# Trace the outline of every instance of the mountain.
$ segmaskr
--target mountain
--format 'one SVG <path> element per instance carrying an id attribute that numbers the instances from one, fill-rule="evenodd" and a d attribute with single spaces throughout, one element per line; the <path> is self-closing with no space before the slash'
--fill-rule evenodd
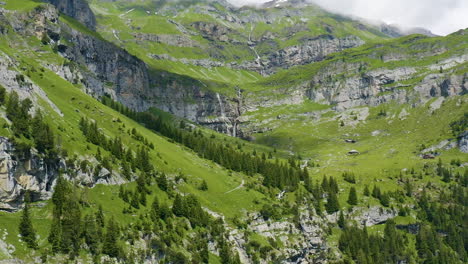
<path id="1" fill-rule="evenodd" d="M 467 92 L 468 28 L 446 36 L 408 35 L 391 26 L 385 28 L 328 12 L 303 0 L 273 1 L 257 7 L 235 7 L 225 1 L 207 0 L 180 1 L 148 0 L 68 0 L 62 1 L 4 0 L 0 10 L 0 263 L 255 263 L 466 263 L 466 200 L 468 171 Z"/>

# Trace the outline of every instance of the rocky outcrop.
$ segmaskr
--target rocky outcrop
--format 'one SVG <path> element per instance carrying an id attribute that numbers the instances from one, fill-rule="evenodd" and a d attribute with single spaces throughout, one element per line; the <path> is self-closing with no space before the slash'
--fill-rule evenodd
<path id="1" fill-rule="evenodd" d="M 44 1 L 54 5 L 61 12 L 75 19 L 85 25 L 90 29 L 94 30 L 96 26 L 96 19 L 94 14 L 85 0 L 44 0 Z"/>
<path id="2" fill-rule="evenodd" d="M 364 44 L 364 41 L 355 36 L 349 36 L 342 38 L 337 38 L 332 35 L 325 35 L 313 38 L 308 38 L 301 40 L 301 44 L 287 47 L 274 53 L 269 56 L 267 61 L 262 63 L 268 65 L 266 70 L 271 74 L 273 69 L 278 68 L 289 68 L 293 66 L 302 65 L 323 60 L 326 55 L 346 49 L 356 47 Z"/>
<path id="3" fill-rule="evenodd" d="M 30 192 L 33 201 L 46 200 L 51 197 L 59 172 L 66 180 L 72 180 L 76 183 L 85 186 L 92 187 L 97 184 L 105 184 L 112 185 L 125 183 L 122 177 L 115 172 L 111 172 L 104 168 L 95 176 L 91 170 L 82 171 L 78 166 L 71 166 L 74 168 L 68 168 L 64 159 L 60 158 L 57 160 L 46 160 L 34 149 L 26 151 L 19 151 L 11 140 L 5 137 L 0 137 L 0 210 L 11 211 L 17 211 L 22 205 L 23 201 L 23 197 L 26 191 Z M 92 164 L 96 163 L 95 158 L 85 157 Z"/>
<path id="4" fill-rule="evenodd" d="M 21 206 L 23 196 L 26 191 L 30 191 L 34 200 L 44 200 L 50 198 L 52 193 L 53 187 L 58 174 L 58 168 L 65 166 L 62 163 L 48 164 L 41 158 L 33 152 L 29 155 L 25 155 L 17 152 L 13 144 L 8 138 L 0 137 L 0 210 L 4 210 L 13 211 L 17 209 Z"/>
<path id="5" fill-rule="evenodd" d="M 458 146 L 461 152 L 466 153 L 468 153 L 468 132 L 466 132 L 459 136 L 458 141 Z"/>
<path id="6" fill-rule="evenodd" d="M 114 45 L 98 38 L 83 33 L 69 27 L 65 24 L 62 24 L 61 37 L 74 45 L 60 44 L 60 52 L 64 57 L 77 64 L 86 67 L 87 71 L 82 71 L 83 78 L 82 82 L 91 94 L 98 96 L 108 93 L 112 95 L 127 106 L 139 111 L 146 110 L 150 105 L 142 98 L 150 88 L 151 81 L 147 67 L 145 63 Z"/>
<path id="7" fill-rule="evenodd" d="M 98 97 L 104 94 L 110 94 L 113 98 L 138 111 L 144 111 L 151 107 L 155 107 L 221 132 L 236 136 L 249 136 L 242 131 L 256 131 L 248 124 L 249 118 L 243 114 L 261 107 L 268 107 L 289 104 L 300 104 L 308 99 L 318 103 L 333 105 L 333 110 L 340 111 L 359 106 L 375 106 L 392 100 L 403 103 L 421 104 L 434 97 L 442 97 L 465 94 L 467 90 L 466 74 L 437 73 L 438 68 L 449 69 L 468 60 L 467 56 L 460 56 L 447 59 L 430 66 L 434 73 L 421 76 L 421 68 L 413 67 L 380 68 L 368 71 L 362 69 L 362 64 L 336 60 L 328 64 L 310 76 L 310 80 L 294 86 L 287 86 L 272 90 L 244 94 L 240 89 L 230 96 L 214 93 L 210 88 L 213 84 L 168 72 L 151 69 L 143 62 L 122 49 L 93 34 L 78 31 L 58 21 L 58 13 L 50 8 L 41 8 L 28 15 L 41 23 L 30 25 L 14 21 L 14 29 L 25 34 L 34 34 L 39 37 L 44 34 L 48 34 L 60 53 L 72 62 L 62 65 L 44 65 L 71 82 L 84 85 L 88 93 Z M 312 38 L 303 38 L 298 45 L 285 48 L 267 56 L 259 57 L 254 61 L 246 62 L 228 62 L 204 59 L 177 59 L 167 55 L 152 55 L 156 59 L 165 59 L 205 67 L 228 67 L 270 73 L 277 69 L 318 61 L 331 53 L 364 44 L 362 40 L 353 36 L 337 38 L 330 34 Z M 235 34 L 229 28 L 212 23 L 196 22 L 191 26 L 207 37 L 220 40 Z M 199 44 L 188 37 L 144 34 L 136 33 L 136 37 L 143 41 L 155 41 L 177 46 L 195 46 Z M 391 52 L 372 56 L 378 57 L 385 62 L 410 59 L 408 54 Z M 415 49 L 428 49 L 423 42 L 411 47 Z M 442 46 L 433 51 L 437 54 L 445 53 L 446 49 Z M 263 21 L 265 17 L 249 17 L 254 20 Z M 423 58 L 430 55 L 423 52 L 417 58 Z M 252 49 L 256 45 L 257 41 L 252 41 Z M 414 84 L 407 81 L 415 79 Z"/>
<path id="8" fill-rule="evenodd" d="M 224 42 L 226 42 L 230 40 L 228 34 L 232 32 L 232 30 L 228 28 L 214 23 L 211 23 L 200 21 L 191 24 L 191 26 L 200 32 L 204 38 L 206 38 L 210 40 L 218 40 Z"/>
<path id="9" fill-rule="evenodd" d="M 19 33 L 28 35 L 34 34 L 38 37 L 46 34 L 54 37 L 51 44 L 56 45 L 59 53 L 72 62 L 61 65 L 56 65 L 44 62 L 43 66 L 52 70 L 72 83 L 84 85 L 86 92 L 96 97 L 108 94 L 125 105 L 137 111 L 144 111 L 151 107 L 156 107 L 192 121 L 197 122 L 219 131 L 235 135 L 237 128 L 235 120 L 239 114 L 237 98 L 230 99 L 208 90 L 203 82 L 187 77 L 167 72 L 150 69 L 144 62 L 113 44 L 93 35 L 70 28 L 67 24 L 59 22 L 57 10 L 49 6 L 43 6 L 27 14 L 28 18 L 22 18 L 15 22 L 15 28 Z M 9 63 L 5 68 L 9 74 L 0 74 L 0 84 L 3 76 L 10 78 L 4 81 L 5 87 L 15 87 L 7 83 L 14 83 L 16 72 Z M 48 21 L 40 26 L 24 23 L 32 19 L 39 21 Z M 30 87 L 36 87 L 32 83 Z"/>
<path id="10" fill-rule="evenodd" d="M 359 106 L 376 106 L 393 100 L 401 104 L 410 102 L 419 104 L 427 102 L 429 99 L 441 96 L 446 97 L 466 94 L 468 90 L 468 84 L 466 81 L 468 74 L 456 74 L 434 73 L 426 75 L 422 80 L 417 80 L 412 84 L 400 84 L 405 81 L 413 79 L 417 75 L 418 69 L 411 67 L 402 67 L 393 69 L 378 69 L 359 74 L 357 68 L 355 74 L 347 78 L 339 80 L 334 80 L 326 71 L 331 69 L 325 68 L 315 75 L 310 83 L 306 94 L 308 98 L 316 102 L 335 105 L 335 109 L 339 111 Z M 347 65 L 334 65 L 335 73 L 340 74 L 339 68 L 346 67 L 348 75 L 356 65 L 345 64 Z"/>

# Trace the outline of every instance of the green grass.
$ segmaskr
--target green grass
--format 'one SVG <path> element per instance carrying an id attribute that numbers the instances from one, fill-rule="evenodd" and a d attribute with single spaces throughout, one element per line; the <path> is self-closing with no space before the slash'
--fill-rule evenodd
<path id="1" fill-rule="evenodd" d="M 14 10 L 22 12 L 28 12 L 41 5 L 44 2 L 33 0 L 4 0 L 3 2 L 7 3 L 6 4 L 4 7 L 5 9 Z"/>
<path id="2" fill-rule="evenodd" d="M 314 179 L 321 179 L 321 175 L 335 175 L 342 182 L 341 174 L 345 171 L 353 171 L 357 177 L 358 194 L 361 196 L 365 184 L 371 185 L 376 184 L 383 186 L 385 190 L 395 190 L 398 186 L 392 177 L 397 177 L 402 169 L 421 169 L 425 163 L 433 164 L 437 161 L 423 160 L 418 156 L 421 143 L 427 146 L 435 145 L 444 140 L 452 137 L 449 127 L 450 122 L 458 119 L 464 114 L 464 110 L 457 106 L 459 98 L 446 99 L 441 108 L 432 113 L 429 109 L 430 101 L 425 105 L 415 108 L 411 108 L 393 103 L 370 109 L 370 116 L 364 121 L 360 121 L 355 127 L 348 125 L 341 127 L 338 120 L 332 116 L 318 120 L 306 116 L 301 118 L 295 111 L 289 115 L 286 111 L 283 118 L 277 119 L 277 113 L 273 112 L 269 115 L 254 115 L 253 123 L 263 120 L 271 120 L 264 126 L 273 127 L 272 131 L 254 135 L 256 143 L 265 144 L 270 146 L 300 154 L 305 159 L 310 159 L 321 166 L 310 169 Z M 468 161 L 468 156 L 455 149 L 448 151 L 443 151 L 441 157 L 446 162 L 455 159 L 460 159 L 464 162 Z M 340 201 L 342 205 L 345 205 L 349 188 L 345 188 Z M 405 108 L 409 115 L 405 120 L 399 120 L 398 115 Z M 346 153 L 352 149 L 358 150 L 361 154 L 357 156 L 350 156 Z M 376 116 L 381 109 L 386 109 L 387 117 L 380 117 Z M 358 141 L 354 144 L 344 143 L 344 138 L 352 138 Z M 371 136 L 373 132 L 378 130 L 383 132 L 377 136 Z"/>

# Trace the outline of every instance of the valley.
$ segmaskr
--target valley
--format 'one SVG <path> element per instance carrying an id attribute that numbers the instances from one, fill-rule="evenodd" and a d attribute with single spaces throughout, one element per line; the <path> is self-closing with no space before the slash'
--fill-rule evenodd
<path id="1" fill-rule="evenodd" d="M 274 1 L 258 6 L 236 7 L 223 0 L 166 1 L 160 0 L 68 0 L 62 1 L 6 0 L 0 3 L 0 263 L 430 263 L 466 263 L 468 160 L 468 28 L 445 36 L 407 35 L 383 25 L 376 25 L 333 13 L 303 0 Z"/>

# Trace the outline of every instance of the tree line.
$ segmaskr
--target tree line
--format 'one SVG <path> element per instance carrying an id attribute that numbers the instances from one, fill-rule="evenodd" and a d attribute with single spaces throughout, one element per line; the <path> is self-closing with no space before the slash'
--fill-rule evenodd
<path id="1" fill-rule="evenodd" d="M 260 174 L 264 177 L 263 185 L 270 187 L 276 187 L 280 189 L 288 188 L 295 189 L 300 181 L 309 181 L 307 173 L 299 167 L 298 162 L 280 162 L 277 158 L 274 162 L 267 159 L 264 154 L 260 156 L 254 151 L 253 153 L 248 153 L 237 151 L 235 147 L 215 140 L 211 137 L 207 137 L 199 130 L 185 129 L 182 121 L 180 126 L 175 126 L 172 122 L 164 121 L 161 117 L 149 112 L 137 112 L 113 100 L 108 96 L 102 96 L 101 102 L 151 129 L 158 133 L 195 151 L 200 157 L 211 160 L 230 170 L 246 173 L 248 175 Z"/>

